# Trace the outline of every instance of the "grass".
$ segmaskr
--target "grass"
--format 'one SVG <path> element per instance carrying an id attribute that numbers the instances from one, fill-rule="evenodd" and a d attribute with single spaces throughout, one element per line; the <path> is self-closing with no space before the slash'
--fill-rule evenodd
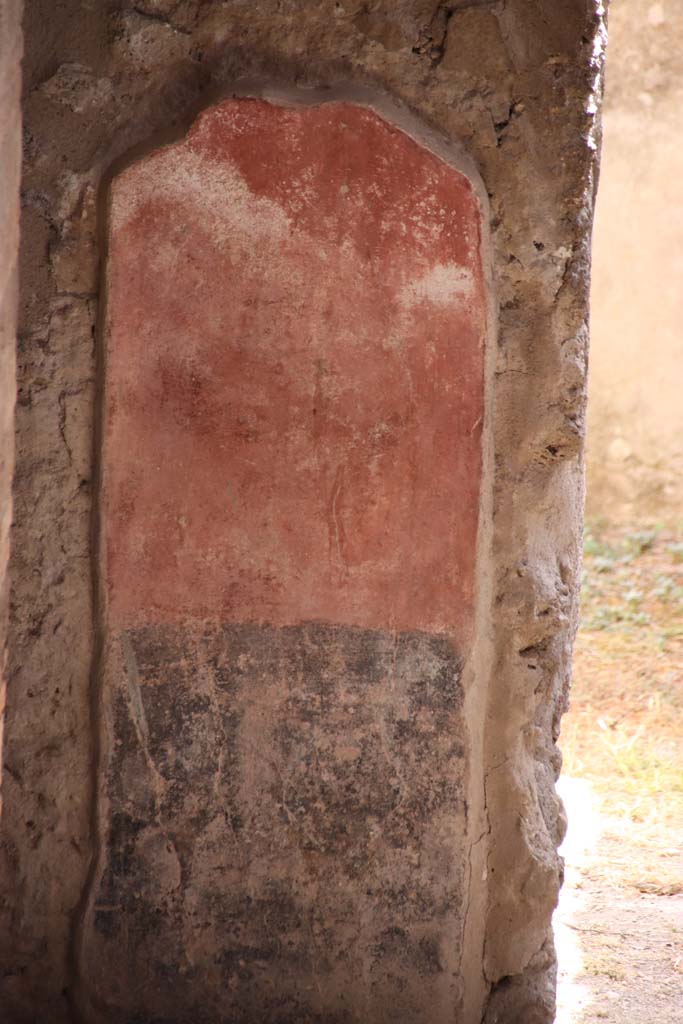
<path id="1" fill-rule="evenodd" d="M 601 950 L 595 951 L 595 948 L 592 952 L 584 955 L 584 969 L 586 973 L 598 976 L 606 977 L 612 981 L 619 982 L 626 980 L 627 975 L 624 968 L 618 961 L 618 951 L 611 949 Z"/>
<path id="2" fill-rule="evenodd" d="M 637 858 L 625 852 L 620 864 L 619 843 L 615 842 L 615 871 L 627 883 L 648 892 L 654 886 L 666 892 L 683 883 L 681 864 L 671 852 L 683 839 L 683 543 L 680 532 L 645 525 L 629 530 L 589 523 L 585 534 L 581 624 L 575 647 L 571 709 L 563 723 L 561 742 L 565 773 L 589 779 L 602 802 L 603 811 L 612 821 L 616 839 L 628 839 L 628 848 L 637 850 Z"/>

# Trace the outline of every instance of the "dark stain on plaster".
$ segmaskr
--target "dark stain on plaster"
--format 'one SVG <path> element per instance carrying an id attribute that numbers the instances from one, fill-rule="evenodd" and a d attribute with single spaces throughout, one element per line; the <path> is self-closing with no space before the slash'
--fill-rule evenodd
<path id="1" fill-rule="evenodd" d="M 448 852 L 465 828 L 461 660 L 449 638 L 415 631 L 396 633 L 317 623 L 288 627 L 242 624 L 140 627 L 113 637 L 110 658 L 124 669 L 113 679 L 110 756 L 103 789 L 103 805 L 108 808 L 106 854 L 91 906 L 86 953 L 98 992 L 115 1021 L 139 1018 L 117 1015 L 123 1003 L 142 1020 L 188 1021 L 253 1022 L 359 1020 L 358 997 L 349 992 L 362 974 L 369 977 L 361 1001 L 393 997 L 395 1021 L 429 1021 L 429 1006 L 417 996 L 423 978 L 450 984 L 446 969 L 460 930 L 448 928 L 448 919 L 460 920 L 465 897 L 460 869 Z"/>

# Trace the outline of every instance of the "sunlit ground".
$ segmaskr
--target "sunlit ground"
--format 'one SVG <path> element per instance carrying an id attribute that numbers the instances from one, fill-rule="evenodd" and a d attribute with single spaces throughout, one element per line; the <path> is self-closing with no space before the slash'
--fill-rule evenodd
<path id="1" fill-rule="evenodd" d="M 612 1021 L 616 1024 L 674 1024 L 683 1020 L 683 555 L 682 532 L 647 527 L 615 530 L 593 524 L 586 534 L 581 628 L 575 650 L 572 708 L 563 725 L 564 776 L 558 786 L 567 806 L 570 826 L 562 852 L 566 859 L 566 883 L 555 919 L 559 963 L 558 1024 L 588 1024 L 595 1021 Z"/>
<path id="2" fill-rule="evenodd" d="M 565 859 L 565 880 L 555 918 L 555 938 L 558 961 L 558 996 L 556 1024 L 570 1024 L 581 1019 L 582 1012 L 589 1008 L 592 1002 L 590 989 L 581 979 L 587 969 L 577 924 L 585 905 L 585 898 L 581 886 L 581 867 L 586 863 L 602 831 L 600 815 L 596 808 L 595 797 L 590 785 L 586 780 L 564 776 L 557 786 L 567 812 L 569 825 L 566 838 L 559 852 Z"/>

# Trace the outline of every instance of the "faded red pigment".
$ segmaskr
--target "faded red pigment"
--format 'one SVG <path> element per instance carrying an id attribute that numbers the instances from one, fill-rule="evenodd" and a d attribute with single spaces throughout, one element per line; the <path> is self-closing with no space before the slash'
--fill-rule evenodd
<path id="1" fill-rule="evenodd" d="M 446 633 L 463 640 L 471 631 L 481 460 L 485 300 L 479 203 L 467 178 L 368 109 L 342 103 L 288 108 L 257 100 L 233 99 L 206 110 L 181 142 L 154 152 L 116 177 L 112 188 L 108 274 L 103 511 L 107 613 L 111 627 L 204 620 L 288 625 L 313 620 L 361 627 Z"/>

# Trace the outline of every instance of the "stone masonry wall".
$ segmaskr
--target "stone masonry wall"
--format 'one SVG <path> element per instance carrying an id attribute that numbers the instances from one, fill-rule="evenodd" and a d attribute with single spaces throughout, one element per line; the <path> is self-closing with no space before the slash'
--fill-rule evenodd
<path id="1" fill-rule="evenodd" d="M 207 1020 L 415 1020 L 547 1024 L 553 1016 L 554 959 L 549 923 L 562 871 L 556 852 L 564 821 L 555 793 L 559 720 L 565 706 L 576 603 L 587 335 L 588 249 L 594 186 L 600 17 L 590 0 L 437 3 L 432 0 L 326 0 L 75 2 L 29 1 L 26 12 L 24 175 L 11 656 L 6 724 L 5 807 L 0 855 L 0 1000 L 10 1024 L 32 1021 L 199 1021 L 202 986 Z M 109 359 L 112 308 L 99 283 L 119 270 L 107 213 L 127 177 L 167 143 L 179 144 L 200 112 L 237 96 L 281 100 L 296 95 L 369 109 L 460 168 L 478 196 L 488 294 L 479 504 L 470 622 L 452 617 L 466 639 L 461 653 L 431 634 L 433 619 L 406 616 L 393 628 L 393 653 L 373 620 L 342 619 L 345 632 L 305 621 L 271 620 L 260 640 L 228 615 L 190 635 L 121 615 L 122 641 L 112 648 L 100 548 L 108 526 L 108 389 L 118 371 Z M 182 797 L 172 830 L 141 832 L 145 770 L 167 771 L 170 753 L 176 759 L 169 785 L 202 762 L 197 736 L 236 757 L 238 718 L 209 707 L 223 678 L 242 680 L 235 692 L 245 714 L 255 680 L 275 681 L 279 665 L 299 664 L 303 689 L 289 691 L 283 713 L 304 722 L 306 702 L 345 679 L 347 704 L 331 703 L 332 717 L 313 719 L 321 742 L 310 749 L 303 733 L 271 733 L 293 765 L 322 750 L 336 751 L 321 768 L 359 791 L 340 819 L 361 822 L 342 850 L 330 823 L 336 792 L 300 770 L 293 791 L 314 795 L 304 810 L 302 841 L 291 822 L 283 829 L 309 880 L 330 851 L 365 883 L 373 855 L 362 830 L 373 817 L 381 822 L 377 883 L 393 882 L 383 760 L 375 760 L 379 788 L 363 790 L 362 772 L 350 769 L 358 741 L 381 734 L 386 697 L 367 683 L 397 671 L 407 712 L 403 766 L 413 764 L 407 792 L 428 794 L 462 762 L 452 780 L 450 837 L 455 910 L 437 941 L 398 903 L 377 947 L 381 998 L 345 1011 L 329 1002 L 311 951 L 339 949 L 340 921 L 328 946 L 324 922 L 291 898 L 291 870 L 267 887 L 245 887 L 251 909 L 239 902 L 240 882 L 230 883 L 234 902 L 218 906 L 228 889 L 187 886 L 186 856 L 173 840 L 201 825 L 201 878 L 227 869 L 215 823 L 192 818 Z M 178 892 L 190 892 L 197 913 L 235 922 L 253 919 L 255 932 L 224 948 L 194 949 L 194 967 L 168 951 Z M 257 980 L 282 969 L 284 953 L 258 933 L 259 923 L 295 940 L 291 962 L 301 981 L 280 1002 L 240 1003 L 243 993 L 265 999 Z M 424 797 L 414 811 L 417 859 L 434 842 Z M 445 743 L 431 762 L 420 754 L 425 721 Z M 417 1009 L 412 994 L 426 985 L 439 1001 Z M 214 800 L 234 809 L 239 803 L 221 781 Z M 215 672 L 213 683 L 187 660 L 190 650 Z M 120 879 L 139 878 L 146 910 Z M 257 947 L 276 964 L 271 972 L 249 958 Z M 367 956 L 359 990 L 374 990 Z M 129 950 L 139 948 L 143 968 L 123 962 Z M 195 409 L 191 387 L 173 408 Z M 354 734 L 351 708 L 357 704 L 365 716 Z M 296 810 L 284 794 L 278 813 Z M 175 725 L 179 692 L 188 696 Z M 436 919 L 429 902 L 419 921 Z M 270 707 L 285 698 L 275 686 Z M 148 807 L 150 821 L 167 809 Z"/>

